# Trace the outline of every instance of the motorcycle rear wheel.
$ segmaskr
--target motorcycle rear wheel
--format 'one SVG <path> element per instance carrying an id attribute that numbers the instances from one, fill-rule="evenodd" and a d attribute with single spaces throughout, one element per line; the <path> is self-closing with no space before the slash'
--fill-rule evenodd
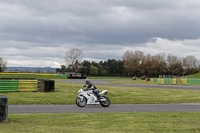
<path id="1" fill-rule="evenodd" d="M 102 107 L 108 107 L 110 104 L 110 99 L 108 97 L 104 96 L 101 96 L 105 99 L 107 100 L 105 101 L 100 101 L 102 100 L 99 101 Z"/>
<path id="2" fill-rule="evenodd" d="M 85 107 L 87 103 L 87 100 L 84 96 L 82 101 L 81 98 L 77 97 L 76 100 L 76 102 L 77 106 L 81 107 Z"/>

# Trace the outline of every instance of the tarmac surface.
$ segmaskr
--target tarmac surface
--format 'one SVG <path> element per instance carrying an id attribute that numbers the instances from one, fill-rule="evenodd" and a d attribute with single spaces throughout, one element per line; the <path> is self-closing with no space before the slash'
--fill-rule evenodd
<path id="1" fill-rule="evenodd" d="M 11 114 L 34 114 L 53 113 L 109 113 L 128 112 L 200 112 L 200 103 L 187 103 L 183 104 L 112 104 L 108 107 L 102 107 L 99 105 L 88 105 L 84 107 L 81 108 L 75 105 L 8 105 L 8 113 Z"/>

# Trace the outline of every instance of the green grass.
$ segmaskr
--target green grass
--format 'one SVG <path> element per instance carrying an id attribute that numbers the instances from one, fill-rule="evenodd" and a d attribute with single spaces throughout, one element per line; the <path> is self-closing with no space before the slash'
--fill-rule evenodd
<path id="1" fill-rule="evenodd" d="M 108 90 L 108 95 L 111 100 L 111 104 L 134 104 L 153 103 L 200 103 L 200 90 L 187 90 L 165 89 L 144 88 L 124 87 L 119 87 L 109 86 L 97 85 L 100 91 L 103 90 Z M 55 92 L 41 93 L 43 92 L 4 92 L 0 93 L 0 95 L 7 95 L 9 104 L 75 104 L 75 100 L 77 96 L 77 92 L 82 86 L 81 84 L 65 83 L 60 82 L 56 82 L 55 87 Z"/>
<path id="2" fill-rule="evenodd" d="M 9 121 L 4 123 L 0 123 L 0 133 L 9 133 L 24 132 L 45 133 L 74 132 L 78 133 L 83 132 L 83 133 L 92 132 L 103 133 L 101 132 L 112 133 L 118 132 L 122 133 L 137 132 L 144 133 L 148 133 L 161 132 L 159 133 L 167 132 L 190 133 L 196 132 L 200 132 L 200 123 L 199 121 L 200 117 L 200 113 L 179 112 L 169 113 L 138 113 L 135 112 L 131 113 L 83 113 L 76 114 L 78 113 L 56 114 L 30 114 L 32 115 L 10 114 L 9 117 Z"/>
<path id="3" fill-rule="evenodd" d="M 0 78 L 30 78 L 41 79 L 45 79 L 58 80 L 62 79 L 66 80 L 69 78 L 65 77 L 56 77 L 52 75 L 28 75 L 20 74 L 14 75 L 16 74 L 10 75 L 6 75 L 0 74 Z M 87 78 L 92 79 L 133 79 L 130 77 L 89 77 L 91 76 L 87 77 Z"/>
<path id="4" fill-rule="evenodd" d="M 140 113 L 134 112 L 132 113 L 78 113 L 56 114 L 8 114 L 8 120 L 10 121 L 4 123 L 0 123 L 0 133 L 32 132 L 41 133 L 77 132 L 77 133 L 81 132 L 85 133 L 90 132 L 98 132 L 96 133 L 109 132 L 113 133 L 117 132 L 124 133 L 135 132 L 148 133 L 161 132 L 159 133 L 168 132 L 176 132 L 180 133 L 187 132 L 187 133 L 200 132 L 200 121 L 199 123 L 200 116 L 200 112 L 190 112 L 152 113 Z M 109 95 L 108 95 L 111 100 L 111 104 L 152 103 L 200 103 L 200 90 L 185 90 L 165 89 L 143 88 L 125 87 L 103 86 L 97 85 L 100 91 L 106 89 L 109 91 Z M 7 95 L 8 97 L 9 104 L 74 104 L 77 96 L 77 92 L 82 86 L 81 84 L 77 84 L 56 82 L 55 87 L 55 92 L 44 93 L 38 92 L 4 92 L 0 93 L 0 95 Z M 50 76 L 18 76 L 20 75 L 12 76 L 6 76 L 0 75 L 0 78 L 27 78 L 50 79 L 66 79 L 66 78 Z M 91 77 L 91 79 L 99 79 L 95 77 Z M 143 81 L 141 81 L 135 81 L 139 83 Z M 106 79 L 111 79 L 110 77 Z"/>
<path id="5" fill-rule="evenodd" d="M 15 74 L 11 75 L 0 75 L 0 78 L 30 78 L 39 79 L 43 79 L 58 80 L 65 79 L 66 80 L 69 78 L 65 77 L 56 77 L 52 75 L 26 75 L 20 74 L 14 75 Z"/>
<path id="6" fill-rule="evenodd" d="M 197 74 L 194 74 L 186 76 L 188 78 L 200 78 L 200 73 L 195 73 Z"/>
<path id="7" fill-rule="evenodd" d="M 97 85 L 100 91 L 103 90 L 108 90 L 109 94 L 110 95 L 108 95 L 111 100 L 111 104 L 134 104 L 155 103 L 200 103 L 200 90 L 186 90 L 166 89 L 144 88 L 125 87 L 105 86 Z M 83 86 L 80 84 L 66 83 L 56 82 L 55 85 L 55 92 L 41 93 L 43 92 L 1 92 L 0 95 L 7 95 L 9 104 L 75 104 L 75 100 L 77 96 L 77 91 Z M 22 78 L 22 77 L 19 76 L 23 76 L 23 78 L 35 78 L 48 79 L 55 78 L 54 76 L 24 75 L 0 75 L 0 79 L 3 76 L 9 77 L 14 76 L 13 78 Z M 133 81 L 131 80 L 129 81 L 118 81 L 116 82 L 125 83 L 123 82 L 130 83 L 142 83 L 151 84 L 151 83 L 140 80 Z M 62 79 L 62 77 L 58 77 L 58 79 Z"/>

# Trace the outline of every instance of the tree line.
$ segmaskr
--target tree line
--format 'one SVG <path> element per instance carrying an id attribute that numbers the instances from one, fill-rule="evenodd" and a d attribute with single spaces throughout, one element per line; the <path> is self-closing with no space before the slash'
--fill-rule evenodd
<path id="1" fill-rule="evenodd" d="M 71 49 L 70 51 L 66 52 L 66 55 L 65 60 L 68 65 L 68 68 L 64 65 L 60 66 L 62 67 L 55 70 L 58 72 L 71 72 L 82 73 L 83 75 L 100 76 L 135 76 L 139 77 L 144 75 L 148 77 L 157 77 L 160 75 L 169 75 L 180 76 L 192 74 L 200 72 L 200 62 L 195 56 L 191 55 L 181 58 L 177 56 L 171 54 L 161 53 L 153 55 L 149 54 L 144 55 L 144 52 L 140 51 L 127 51 L 123 54 L 122 59 L 123 60 L 109 59 L 106 61 L 102 61 L 98 62 L 92 61 L 92 62 L 85 60 L 81 62 L 79 62 L 79 61 L 83 55 L 82 51 L 78 49 Z"/>
<path id="2" fill-rule="evenodd" d="M 124 65 L 123 64 L 124 68 L 128 74 L 128 76 L 131 76 L 132 74 L 141 75 L 145 75 L 149 77 L 156 77 L 159 75 L 167 75 L 182 76 L 191 74 L 198 73 L 200 69 L 200 62 L 195 56 L 191 55 L 181 58 L 171 54 L 161 53 L 154 55 L 149 54 L 145 55 L 142 51 L 126 51 L 122 57 Z"/>
<path id="3" fill-rule="evenodd" d="M 65 74 L 67 72 L 71 72 L 82 73 L 82 75 L 99 76 L 128 76 L 130 77 L 135 76 L 139 77 L 144 75 L 148 77 L 157 77 L 160 75 L 167 75 L 182 76 L 196 73 L 200 72 L 200 62 L 195 56 L 191 55 L 186 56 L 181 58 L 177 56 L 171 54 L 161 53 L 153 55 L 149 54 L 145 55 L 143 51 L 131 51 L 129 50 L 124 53 L 122 57 L 122 60 L 110 59 L 103 61 L 97 62 L 93 61 L 91 62 L 86 60 L 82 61 L 80 61 L 83 56 L 83 51 L 76 49 L 73 48 L 66 52 L 66 56 L 64 57 L 65 59 L 66 65 L 61 65 L 61 68 L 56 68 L 56 73 L 61 73 Z M 6 70 L 7 66 L 7 62 L 3 60 L 4 59 L 0 57 L 0 72 L 4 72 Z"/>

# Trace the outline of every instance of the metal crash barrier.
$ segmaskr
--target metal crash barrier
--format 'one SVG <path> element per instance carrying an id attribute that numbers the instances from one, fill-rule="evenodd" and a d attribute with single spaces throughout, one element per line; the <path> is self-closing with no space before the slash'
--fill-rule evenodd
<path id="1" fill-rule="evenodd" d="M 186 85 L 189 84 L 187 85 L 194 84 L 200 84 L 200 79 L 193 79 L 187 78 L 189 79 L 181 78 L 151 78 L 150 81 L 155 83 L 162 84 L 181 84 Z"/>
<path id="2" fill-rule="evenodd" d="M 11 92 L 15 91 L 24 92 L 50 92 L 54 91 L 55 87 L 55 82 L 54 80 L 38 79 L 0 79 L 0 92 L 7 92 L 11 91 Z"/>

